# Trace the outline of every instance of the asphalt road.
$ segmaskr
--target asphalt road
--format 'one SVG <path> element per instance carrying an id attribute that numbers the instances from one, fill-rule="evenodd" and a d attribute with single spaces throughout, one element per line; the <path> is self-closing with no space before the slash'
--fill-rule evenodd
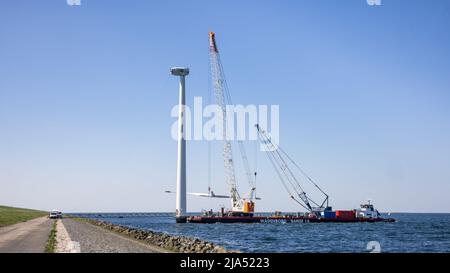
<path id="1" fill-rule="evenodd" d="M 51 220 L 46 217 L 42 217 L 0 228 L 0 253 L 43 253 L 52 227 L 53 220 Z"/>

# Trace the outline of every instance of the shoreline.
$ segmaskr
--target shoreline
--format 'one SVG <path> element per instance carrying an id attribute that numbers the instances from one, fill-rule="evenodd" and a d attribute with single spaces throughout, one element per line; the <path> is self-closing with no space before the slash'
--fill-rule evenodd
<path id="1" fill-rule="evenodd" d="M 223 247 L 207 241 L 191 237 L 170 235 L 166 233 L 140 229 L 123 226 L 104 221 L 96 220 L 84 217 L 76 217 L 69 215 L 67 217 L 73 220 L 83 221 L 106 230 L 130 237 L 141 242 L 159 247 L 177 253 L 238 253 L 238 251 L 228 250 Z"/>

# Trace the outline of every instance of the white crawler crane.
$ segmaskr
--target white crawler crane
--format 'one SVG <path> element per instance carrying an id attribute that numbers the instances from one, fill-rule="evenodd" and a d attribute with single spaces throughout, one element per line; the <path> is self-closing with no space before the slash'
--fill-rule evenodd
<path id="1" fill-rule="evenodd" d="M 248 161 L 242 141 L 238 141 L 239 148 L 242 158 L 248 181 L 250 187 L 250 191 L 246 197 L 242 198 L 237 190 L 234 164 L 232 146 L 228 134 L 227 113 L 226 109 L 227 101 L 230 105 L 232 104 L 231 97 L 229 93 L 215 38 L 215 34 L 212 32 L 209 33 L 209 49 L 211 74 L 216 103 L 221 107 L 221 114 L 223 138 L 223 156 L 225 171 L 227 185 L 228 185 L 231 202 L 231 214 L 253 214 L 254 210 L 254 204 L 253 200 L 258 198 L 254 197 L 255 188 L 255 184 L 253 180 Z"/>

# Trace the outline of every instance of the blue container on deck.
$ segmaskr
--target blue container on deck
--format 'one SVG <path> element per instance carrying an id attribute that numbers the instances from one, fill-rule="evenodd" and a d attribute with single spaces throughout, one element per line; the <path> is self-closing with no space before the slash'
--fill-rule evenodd
<path id="1" fill-rule="evenodd" d="M 334 211 L 324 211 L 323 213 L 323 217 L 326 219 L 332 219 L 336 218 L 336 212 Z"/>

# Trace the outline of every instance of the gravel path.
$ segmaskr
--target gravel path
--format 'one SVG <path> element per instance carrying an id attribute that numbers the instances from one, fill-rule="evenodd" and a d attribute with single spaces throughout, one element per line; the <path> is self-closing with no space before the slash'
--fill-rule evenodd
<path id="1" fill-rule="evenodd" d="M 46 217 L 42 217 L 0 228 L 0 253 L 43 253 L 52 227 L 53 220 L 51 220 Z"/>
<path id="2" fill-rule="evenodd" d="M 80 252 L 80 248 L 78 243 L 74 243 L 70 237 L 61 219 L 57 219 L 56 230 L 56 247 L 55 252 L 58 253 L 78 253 Z"/>
<path id="3" fill-rule="evenodd" d="M 150 245 L 121 235 L 104 229 L 85 222 L 76 221 L 65 217 L 62 221 L 67 232 L 71 239 L 75 243 L 79 243 L 80 251 L 83 253 L 149 253 L 168 252 L 160 247 Z"/>

